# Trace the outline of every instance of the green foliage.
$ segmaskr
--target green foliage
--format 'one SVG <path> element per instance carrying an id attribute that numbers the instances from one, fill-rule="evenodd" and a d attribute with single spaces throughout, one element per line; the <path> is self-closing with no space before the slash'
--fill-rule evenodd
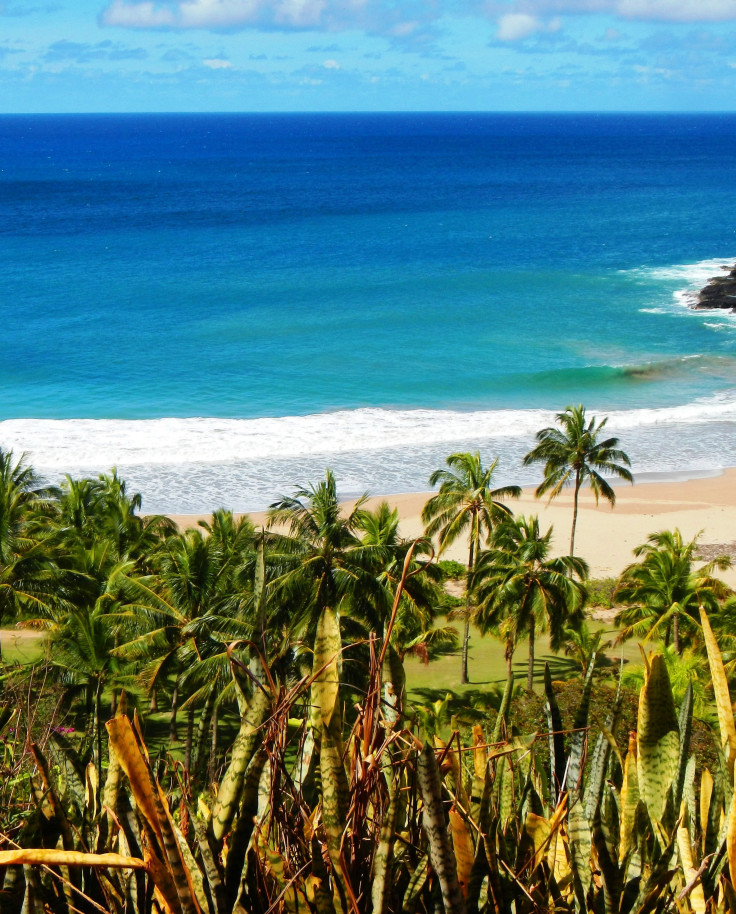
<path id="1" fill-rule="evenodd" d="M 617 578 L 593 578 L 588 580 L 586 585 L 587 593 L 587 598 L 586 605 L 590 608 L 612 608 L 614 605 L 614 595 L 618 582 Z"/>
<path id="2" fill-rule="evenodd" d="M 460 581 L 464 581 L 467 573 L 466 566 L 456 560 L 441 559 L 436 563 L 443 574 L 444 580 Z"/>

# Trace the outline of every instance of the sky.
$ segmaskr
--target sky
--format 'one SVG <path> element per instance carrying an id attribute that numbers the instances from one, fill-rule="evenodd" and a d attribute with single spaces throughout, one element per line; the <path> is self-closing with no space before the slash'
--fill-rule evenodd
<path id="1" fill-rule="evenodd" d="M 45 0 L 0 0 L 0 113 L 219 111 L 483 111 L 736 111 L 736 0 Z"/>

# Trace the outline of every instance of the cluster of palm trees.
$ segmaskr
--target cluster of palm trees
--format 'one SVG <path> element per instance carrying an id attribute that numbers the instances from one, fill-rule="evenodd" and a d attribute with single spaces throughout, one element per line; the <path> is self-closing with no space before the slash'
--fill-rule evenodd
<path id="1" fill-rule="evenodd" d="M 181 532 L 164 516 L 140 516 L 141 496 L 129 494 L 116 472 L 93 479 L 65 478 L 58 487 L 47 487 L 25 462 L 0 449 L 0 622 L 19 615 L 25 625 L 49 632 L 49 661 L 64 689 L 81 700 L 92 725 L 95 755 L 102 756 L 103 703 L 131 690 L 169 713 L 169 739 L 180 739 L 180 715 L 185 715 L 184 765 L 201 777 L 218 762 L 218 714 L 234 702 L 229 647 L 235 641 L 250 642 L 288 682 L 308 672 L 318 623 L 327 608 L 337 613 L 343 642 L 341 679 L 361 691 L 372 633 L 387 641 L 383 659 L 385 702 L 398 703 L 404 687 L 403 659 L 411 652 L 427 659 L 457 649 L 456 632 L 441 619 L 447 607 L 442 568 L 434 559 L 457 540 L 468 542 L 464 605 L 453 612 L 463 620 L 461 681 L 468 682 L 468 649 L 471 623 L 501 639 L 510 673 L 518 639 L 529 637 L 528 689 L 533 687 L 535 635 L 546 630 L 555 649 L 582 623 L 588 565 L 573 553 L 579 491 L 587 480 L 594 494 L 614 503 L 616 494 L 603 475 L 630 480 L 629 460 L 614 438 L 601 439 L 605 421 L 588 420 L 581 405 L 558 414 L 556 426 L 542 430 L 524 463 L 544 463 L 544 478 L 536 494 L 554 496 L 566 485 L 573 486 L 574 504 L 569 555 L 551 556 L 551 529 L 542 532 L 537 517 L 514 517 L 506 501 L 521 494 L 517 486 L 492 487 L 496 462 L 485 468 L 478 453 L 453 453 L 429 481 L 439 488 L 424 507 L 425 538 L 412 542 L 401 537 L 397 512 L 384 503 L 371 512 L 362 498 L 346 513 L 340 506 L 333 474 L 272 504 L 266 529 L 257 530 L 250 520 L 220 509 L 198 528 Z M 694 573 L 695 543 L 684 544 L 677 533 L 653 537 L 623 577 L 618 595 L 632 606 L 621 615 L 625 635 L 673 638 L 676 650 L 693 638 L 698 605 L 720 606 L 726 591 L 711 574 L 725 559 Z"/>
<path id="2" fill-rule="evenodd" d="M 583 405 L 570 407 L 557 415 L 555 426 L 544 428 L 537 435 L 537 445 L 524 457 L 524 465 L 544 464 L 544 477 L 535 494 L 556 497 L 566 485 L 573 487 L 573 514 L 569 556 L 550 558 L 552 528 L 542 534 L 537 517 L 515 518 L 503 499 L 520 497 L 519 486 L 491 487 L 497 461 L 484 469 L 479 454 L 457 453 L 447 459 L 448 468 L 436 471 L 429 480 L 432 486 L 439 484 L 439 492 L 427 502 L 423 514 L 428 536 L 438 536 L 440 553 L 463 535 L 467 535 L 468 553 L 461 682 L 468 683 L 468 652 L 471 620 L 483 631 L 493 631 L 503 639 L 509 671 L 519 634 L 529 635 L 528 690 L 533 688 L 535 632 L 550 630 L 552 648 L 559 648 L 568 627 L 579 627 L 586 595 L 583 583 L 589 573 L 586 563 L 573 555 L 580 490 L 587 481 L 597 503 L 600 496 L 615 505 L 615 492 L 603 474 L 632 481 L 629 457 L 618 446 L 618 438 L 601 438 L 607 420 L 587 419 Z"/>

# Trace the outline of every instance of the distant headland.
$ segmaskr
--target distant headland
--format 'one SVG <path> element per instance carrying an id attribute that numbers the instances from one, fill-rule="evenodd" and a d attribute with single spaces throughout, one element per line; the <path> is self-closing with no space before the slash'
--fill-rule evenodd
<path id="1" fill-rule="evenodd" d="M 718 309 L 726 309 L 736 314 L 736 265 L 731 267 L 725 265 L 721 268 L 725 271 L 723 275 L 712 277 L 694 298 L 690 306 L 695 310 Z"/>

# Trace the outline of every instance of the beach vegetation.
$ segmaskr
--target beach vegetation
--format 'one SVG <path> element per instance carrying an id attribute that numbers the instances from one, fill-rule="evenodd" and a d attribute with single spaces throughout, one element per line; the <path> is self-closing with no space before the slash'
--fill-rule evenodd
<path id="1" fill-rule="evenodd" d="M 422 515 L 428 537 L 437 537 L 440 555 L 461 536 L 466 539 L 468 548 L 466 574 L 468 578 L 472 575 L 480 549 L 496 525 L 511 514 L 511 510 L 503 499 L 518 498 L 522 492 L 519 486 L 511 485 L 493 488 L 493 477 L 498 461 L 493 461 L 488 467 L 484 466 L 478 453 L 463 452 L 450 455 L 446 460 L 447 468 L 440 468 L 431 474 L 429 481 L 431 487 L 439 486 L 439 491 L 426 502 Z M 466 598 L 461 663 L 461 683 L 468 683 L 468 650 L 471 620 L 474 611 L 469 588 L 466 583 Z"/>
<path id="2" fill-rule="evenodd" d="M 719 556 L 696 568 L 697 536 L 688 542 L 684 540 L 679 529 L 651 533 L 645 543 L 635 549 L 634 553 L 638 560 L 627 567 L 622 574 L 615 595 L 616 601 L 624 605 L 616 617 L 617 624 L 621 626 L 621 639 L 635 637 L 663 640 L 665 647 L 672 645 L 676 654 L 680 654 L 686 645 L 691 645 L 700 639 L 699 607 L 704 606 L 711 613 L 719 613 L 724 602 L 730 594 L 730 589 L 713 574 L 731 567 L 731 559 L 727 556 Z"/>
<path id="3" fill-rule="evenodd" d="M 387 504 L 341 506 L 333 473 L 274 502 L 265 530 L 222 509 L 194 529 L 179 531 L 168 519 L 141 517 L 141 500 L 116 473 L 46 488 L 24 464 L 10 458 L 8 491 L 19 489 L 6 565 L 34 549 L 34 576 L 6 578 L 18 585 L 9 609 L 23 626 L 45 634 L 45 648 L 29 662 L 0 665 L 0 910 L 5 914 L 435 914 L 535 914 L 539 912 L 724 912 L 733 909 L 736 733 L 725 652 L 732 650 L 730 593 L 715 575 L 729 564 L 719 557 L 699 567 L 695 547 L 676 531 L 654 534 L 637 550 L 614 595 L 634 617 L 625 621 L 621 663 L 607 656 L 611 633 L 583 617 L 590 598 L 587 565 L 579 555 L 552 555 L 552 529 L 542 531 L 537 517 L 514 517 L 505 503 L 517 487 L 491 487 L 495 463 L 484 469 L 479 455 L 457 454 L 432 478 L 439 487 L 425 511 L 426 537 L 403 538 L 397 512 Z M 456 686 L 458 641 L 447 607 L 465 621 L 466 670 L 470 627 L 475 626 L 474 660 L 484 681 Z M 436 557 L 454 539 L 468 545 L 468 564 L 441 565 Z M 638 635 L 655 646 L 636 670 L 624 664 Z M 493 667 L 485 646 L 493 634 L 505 652 Z M 513 662 L 519 640 L 530 642 L 527 662 Z"/>
<path id="4" fill-rule="evenodd" d="M 588 568 L 584 560 L 571 556 L 550 557 L 552 527 L 542 534 L 537 517 L 520 517 L 504 519 L 493 531 L 488 548 L 480 551 L 469 579 L 469 589 L 476 607 L 476 619 L 482 630 L 494 630 L 504 642 L 506 662 L 511 675 L 514 650 L 520 634 L 527 635 L 529 642 L 527 689 L 532 692 L 534 680 L 534 648 L 536 632 L 550 632 L 550 646 L 556 650 L 562 647 L 567 629 L 581 626 L 586 595 L 584 582 L 588 575 Z"/>
<path id="5" fill-rule="evenodd" d="M 544 428 L 537 433 L 537 444 L 523 459 L 524 466 L 543 463 L 544 478 L 535 491 L 538 498 L 548 494 L 550 499 L 555 498 L 566 487 L 571 486 L 573 490 L 573 515 L 571 531 L 569 554 L 574 555 L 575 536 L 578 514 L 579 494 L 583 484 L 587 483 L 595 496 L 596 505 L 602 495 L 613 507 L 616 499 L 615 491 L 605 477 L 611 476 L 633 482 L 629 457 L 619 446 L 619 441 L 616 437 L 600 438 L 608 419 L 597 421 L 595 416 L 588 421 L 584 405 L 569 406 L 555 417 L 558 425 Z"/>

